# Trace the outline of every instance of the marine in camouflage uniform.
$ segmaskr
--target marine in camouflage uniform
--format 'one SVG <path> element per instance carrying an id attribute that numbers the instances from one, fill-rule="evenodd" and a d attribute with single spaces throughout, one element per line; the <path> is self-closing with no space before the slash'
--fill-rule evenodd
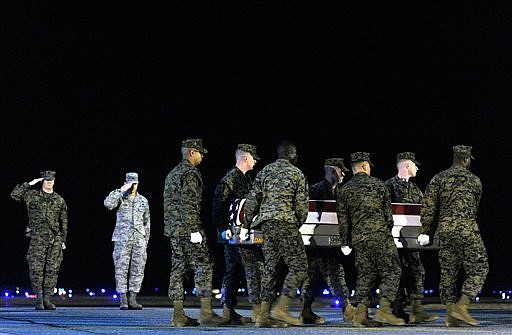
<path id="1" fill-rule="evenodd" d="M 427 313 L 421 305 L 424 295 L 425 270 L 421 260 L 419 251 L 410 249 L 400 248 L 398 251 L 402 272 L 399 288 L 396 299 L 394 303 L 393 313 L 397 316 L 409 322 L 429 322 L 438 319 L 437 315 Z M 419 187 L 410 179 L 416 176 L 419 164 L 416 160 L 414 152 L 402 152 L 397 154 L 396 161 L 398 174 L 384 182 L 390 191 L 391 199 L 392 203 L 404 203 L 421 204 L 423 198 L 423 194 Z M 404 311 L 403 306 L 408 294 L 411 302 L 411 314 L 409 315 Z"/>
<path id="2" fill-rule="evenodd" d="M 190 268 L 194 273 L 194 280 L 197 294 L 201 301 L 200 324 L 216 325 L 221 323 L 221 318 L 213 312 L 211 305 L 212 290 L 213 260 L 210 256 L 205 234 L 201 220 L 201 215 L 203 183 L 200 171 L 195 167 L 202 162 L 203 156 L 208 151 L 202 147 L 202 139 L 188 139 L 181 142 L 182 161 L 166 176 L 163 195 L 164 223 L 164 235 L 170 238 L 171 256 L 171 267 L 168 294 L 174 305 L 174 312 L 172 323 L 174 327 L 191 326 L 198 326 L 198 321 L 185 315 L 183 308 L 184 294 L 184 281 Z"/>
<path id="3" fill-rule="evenodd" d="M 265 260 L 264 274 L 262 279 L 261 310 L 256 321 L 256 327 L 269 327 L 271 304 L 275 297 L 276 268 L 281 257 L 289 268 L 285 279 L 278 302 L 271 313 L 272 318 L 295 325 L 303 324 L 301 319 L 293 317 L 289 312 L 289 300 L 296 298 L 296 293 L 301 287 L 307 271 L 307 259 L 304 245 L 299 228 L 306 220 L 308 212 L 308 187 L 306 179 L 301 170 L 295 166 L 298 157 L 295 145 L 289 142 L 281 142 L 277 148 L 278 159 L 264 167 L 256 176 L 254 185 L 246 199 L 245 206 L 245 219 L 244 226 L 241 232 L 241 238 L 250 227 L 254 217 L 258 216 L 252 227 L 260 226 L 263 234 L 263 244 L 262 249 Z"/>
<path id="4" fill-rule="evenodd" d="M 376 314 L 375 321 L 397 325 L 405 324 L 405 320 L 395 317 L 392 313 L 391 304 L 395 299 L 398 288 L 401 271 L 397 250 L 392 234 L 393 222 L 391 201 L 388 189 L 380 179 L 370 176 L 371 169 L 370 154 L 365 152 L 356 152 L 351 154 L 353 177 L 343 185 L 337 195 L 337 213 L 342 251 L 351 246 L 355 252 L 355 264 L 357 271 L 357 311 L 352 323 L 359 328 L 369 326 L 369 322 L 367 312 L 370 302 L 371 289 L 378 283 L 376 279 L 380 278 L 379 288 L 381 292 L 380 307 Z"/>
<path id="5" fill-rule="evenodd" d="M 349 300 L 350 295 L 345 278 L 345 272 L 341 262 L 343 255 L 339 249 L 334 250 L 330 248 L 328 249 L 306 248 L 306 252 L 308 260 L 308 271 L 302 287 L 302 294 L 303 304 L 301 314 L 305 324 L 321 324 L 325 323 L 325 319 L 313 312 L 311 308 L 314 298 L 313 285 L 317 283 L 321 275 L 327 284 L 333 296 L 343 303 L 342 310 L 344 314 L 344 320 L 351 320 L 355 311 Z M 309 198 L 312 200 L 335 200 L 335 194 L 343 180 L 345 173 L 349 171 L 344 165 L 344 158 L 327 158 L 324 163 L 324 179 L 309 187 Z"/>
<path id="6" fill-rule="evenodd" d="M 480 324 L 468 312 L 469 302 L 474 299 L 482 288 L 489 270 L 487 254 L 479 229 L 477 221 L 477 216 L 482 195 L 482 184 L 479 178 L 468 170 L 472 159 L 471 146 L 458 145 L 453 147 L 453 163 L 451 167 L 435 175 L 428 184 L 422 204 L 421 216 L 423 231 L 418 239 L 422 245 L 421 235 L 433 236 L 436 230 L 439 236 L 440 248 L 438 256 L 441 270 L 440 285 L 440 299 L 447 307 L 446 326 L 458 326 L 462 322 L 472 325 Z M 462 285 L 458 288 L 458 283 L 462 278 Z"/>
<path id="7" fill-rule="evenodd" d="M 148 201 L 144 196 L 138 193 L 138 184 L 139 186 L 138 174 L 134 172 L 128 172 L 125 183 L 121 188 L 113 190 L 109 194 L 104 200 L 104 206 L 110 210 L 117 208 L 117 214 L 116 225 L 111 239 L 114 243 L 113 258 L 115 270 L 116 288 L 117 292 L 120 293 L 120 309 L 124 310 L 131 309 L 141 310 L 143 306 L 136 302 L 136 296 L 140 290 L 144 276 L 144 271 L 147 258 L 147 247 L 150 236 L 150 213 Z M 126 292 L 130 292 L 129 300 L 127 300 Z"/>
<path id="8" fill-rule="evenodd" d="M 53 295 L 56 287 L 59 272 L 63 257 L 68 228 L 68 218 L 66 201 L 58 193 L 53 191 L 55 176 L 55 171 L 43 171 L 40 178 L 35 179 L 30 182 L 26 182 L 16 185 L 10 195 L 14 200 L 26 203 L 29 222 L 28 227 L 30 231 L 30 242 L 26 258 L 28 263 L 30 280 L 32 289 L 37 295 L 35 308 L 39 310 L 46 309 L 54 310 L 55 306 L 48 298 Z M 42 189 L 34 189 L 30 187 L 43 180 Z"/>
<path id="9" fill-rule="evenodd" d="M 259 245 L 233 245 L 224 241 L 224 252 L 226 269 L 223 277 L 221 302 L 223 306 L 223 318 L 228 320 L 232 324 L 249 324 L 252 320 L 236 313 L 237 300 L 236 296 L 244 271 L 250 300 L 253 305 L 253 318 L 255 319 L 260 310 L 261 278 L 263 270 L 263 256 Z M 235 153 L 236 165 L 227 172 L 221 179 L 214 192 L 212 207 L 212 220 L 220 235 L 227 236 L 227 240 L 235 235 L 229 224 L 229 208 L 232 200 L 246 198 L 252 185 L 252 179 L 247 172 L 253 169 L 256 162 L 259 158 L 256 153 L 256 146 L 249 144 L 239 144 Z"/>

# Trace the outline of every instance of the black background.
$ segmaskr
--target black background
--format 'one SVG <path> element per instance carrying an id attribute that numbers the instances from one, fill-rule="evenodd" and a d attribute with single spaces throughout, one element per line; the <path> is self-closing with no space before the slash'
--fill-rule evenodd
<path id="1" fill-rule="evenodd" d="M 209 225 L 211 194 L 217 182 L 234 163 L 236 143 L 256 143 L 261 160 L 251 175 L 275 159 L 275 146 L 280 139 L 290 139 L 298 145 L 299 165 L 312 183 L 323 178 L 323 159 L 335 156 L 348 158 L 352 151 L 369 151 L 375 165 L 371 174 L 384 180 L 396 174 L 395 153 L 413 150 L 421 164 L 416 182 L 423 190 L 433 174 L 450 167 L 453 144 L 473 145 L 474 160 L 471 170 L 482 178 L 484 189 L 479 222 L 488 251 L 491 269 L 484 289 L 511 288 L 511 232 L 509 215 L 511 96 L 510 61 L 512 54 L 511 14 L 509 6 L 467 1 L 444 3 L 387 1 L 379 2 L 322 1 L 304 5 L 274 2 L 231 3 L 222 5 L 200 1 L 130 4 L 112 1 L 55 3 L 46 0 L 3 5 L 1 29 L 2 108 L 1 139 L 0 258 L 2 266 L 0 285 L 29 285 L 25 258 L 28 241 L 22 234 L 27 220 L 24 205 L 13 201 L 8 194 L 17 183 L 34 179 L 45 169 L 57 170 L 56 191 L 66 199 L 69 209 L 69 235 L 58 287 L 114 287 L 111 235 L 116 216 L 102 205 L 109 191 L 122 185 L 125 172 L 138 171 L 140 178 L 139 192 L 149 199 L 152 218 L 152 234 L 142 294 L 159 287 L 166 291 L 170 261 L 168 239 L 163 237 L 162 193 L 165 175 L 180 161 L 179 142 L 185 138 L 202 138 L 209 152 L 200 166 L 205 184 L 204 224 Z M 437 289 L 438 267 L 434 252 L 426 252 L 427 287 Z M 215 284 L 218 288 L 224 264 L 220 247 L 211 244 L 216 261 Z M 214 239 L 214 229 L 209 226 L 209 238 Z"/>

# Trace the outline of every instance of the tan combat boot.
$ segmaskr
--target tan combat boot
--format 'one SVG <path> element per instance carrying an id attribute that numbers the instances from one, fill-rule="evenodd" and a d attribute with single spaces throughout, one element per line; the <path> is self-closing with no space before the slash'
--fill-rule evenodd
<path id="1" fill-rule="evenodd" d="M 361 328 L 362 327 L 367 327 L 368 321 L 368 309 L 366 305 L 361 303 L 359 303 L 356 311 L 355 314 L 352 319 L 353 325 L 353 326 Z"/>
<path id="2" fill-rule="evenodd" d="M 271 316 L 274 319 L 279 320 L 291 325 L 298 326 L 304 325 L 302 318 L 296 318 L 291 315 L 289 311 L 289 307 L 290 299 L 287 295 L 281 294 L 278 301 L 277 305 L 273 308 L 272 307 Z"/>
<path id="3" fill-rule="evenodd" d="M 174 310 L 173 315 L 171 322 L 172 327 L 187 327 L 187 326 L 191 327 L 198 326 L 199 324 L 196 319 L 191 318 L 185 315 L 183 303 L 183 301 L 179 300 L 173 302 L 173 306 Z"/>
<path id="4" fill-rule="evenodd" d="M 211 301 L 211 297 L 201 297 L 200 302 L 201 300 L 201 306 L 199 322 L 202 325 L 207 325 L 214 326 L 223 325 L 227 324 L 226 320 L 224 320 L 212 310 Z"/>
<path id="5" fill-rule="evenodd" d="M 431 322 L 436 320 L 440 317 L 436 314 L 433 314 L 427 313 L 422 305 L 421 300 L 417 299 L 412 300 L 411 312 L 409 316 L 409 322 L 415 323 L 424 322 Z"/>
<path id="6" fill-rule="evenodd" d="M 451 315 L 457 319 L 463 321 L 468 324 L 474 326 L 480 325 L 479 324 L 479 322 L 470 315 L 468 309 L 470 300 L 469 299 L 466 295 L 462 295 L 454 306 Z"/>
<path id="7" fill-rule="evenodd" d="M 382 323 L 386 323 L 394 325 L 403 325 L 405 324 L 405 320 L 397 317 L 392 313 L 391 306 L 391 302 L 386 298 L 381 298 L 380 301 L 380 307 L 377 311 L 376 313 L 375 320 Z"/>
<path id="8" fill-rule="evenodd" d="M 261 311 L 261 303 L 257 304 L 253 304 L 252 309 L 252 315 L 251 315 L 253 322 L 257 322 L 256 321 Z"/>
<path id="9" fill-rule="evenodd" d="M 343 318 L 344 322 L 352 321 L 356 313 L 357 309 L 357 308 L 348 301 L 347 300 L 347 304 L 345 307 L 343 314 Z"/>
<path id="10" fill-rule="evenodd" d="M 263 301 L 260 306 L 258 314 L 255 323 L 255 327 L 260 328 L 283 328 L 288 327 L 288 324 L 283 322 L 279 320 L 272 319 L 270 316 L 270 312 L 271 306 L 270 302 L 267 302 Z"/>
<path id="11" fill-rule="evenodd" d="M 448 327 L 459 327 L 464 325 L 464 322 L 463 322 L 452 316 L 453 310 L 455 304 L 453 303 L 448 303 L 446 306 L 446 311 L 445 326 Z"/>

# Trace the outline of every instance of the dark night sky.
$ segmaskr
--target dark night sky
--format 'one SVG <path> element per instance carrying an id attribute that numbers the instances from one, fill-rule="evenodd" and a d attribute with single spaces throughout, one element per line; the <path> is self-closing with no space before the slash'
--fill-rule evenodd
<path id="1" fill-rule="evenodd" d="M 169 266 L 168 240 L 163 237 L 162 191 L 165 176 L 180 159 L 179 144 L 182 138 L 202 137 L 209 152 L 200 168 L 206 185 L 204 223 L 208 225 L 211 194 L 218 180 L 233 165 L 236 143 L 255 143 L 262 159 L 252 174 L 275 159 L 275 146 L 280 139 L 290 139 L 297 144 L 300 157 L 299 165 L 312 183 L 322 179 L 322 162 L 329 156 L 349 157 L 352 151 L 369 151 L 375 164 L 372 174 L 384 180 L 396 174 L 395 155 L 401 151 L 414 151 L 422 164 L 416 181 L 423 190 L 431 176 L 451 165 L 451 146 L 459 144 L 473 145 L 476 159 L 471 168 L 483 180 L 484 194 L 481 206 L 480 224 L 492 267 L 485 288 L 510 288 L 512 283 L 508 188 L 511 184 L 510 167 L 511 89 L 512 23 L 510 7 L 466 1 L 444 4 L 390 1 L 373 3 L 329 1 L 300 6 L 257 3 L 219 7 L 214 2 L 190 1 L 164 5 L 141 4 L 133 8 L 107 1 L 95 6 L 89 2 L 55 5 L 50 1 L 24 2 L 4 8 L 1 26 L 2 94 L 1 168 L 0 259 L 2 266 L 0 286 L 29 283 L 24 257 L 28 243 L 22 233 L 26 223 L 25 206 L 11 200 L 9 194 L 16 183 L 33 180 L 44 168 L 57 170 L 56 190 L 67 200 L 70 215 L 69 236 L 59 286 L 80 287 L 103 285 L 114 287 L 111 235 L 116 216 L 103 207 L 103 197 L 123 183 L 125 171 L 139 171 L 141 182 L 139 191 L 149 199 L 152 216 L 152 235 L 143 290 L 167 286 Z M 436 261 L 430 253 L 426 257 L 427 283 L 436 285 Z M 212 250 L 220 255 L 218 245 Z"/>

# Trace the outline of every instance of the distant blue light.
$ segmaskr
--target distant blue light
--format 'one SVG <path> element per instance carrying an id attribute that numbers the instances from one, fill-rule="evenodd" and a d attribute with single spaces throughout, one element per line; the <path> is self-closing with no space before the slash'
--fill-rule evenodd
<path id="1" fill-rule="evenodd" d="M 101 291 L 103 294 L 107 291 L 105 289 L 101 289 Z"/>
<path id="2" fill-rule="evenodd" d="M 337 307 L 340 303 L 340 300 L 336 299 L 334 302 L 334 303 Z"/>
<path id="3" fill-rule="evenodd" d="M 119 298 L 118 297 L 117 294 L 113 294 L 112 298 L 115 299 Z"/>
<path id="4" fill-rule="evenodd" d="M 327 289 L 324 289 L 322 293 L 324 295 L 329 295 L 330 293 L 331 292 Z"/>
<path id="5" fill-rule="evenodd" d="M 296 292 L 297 295 L 300 295 L 301 293 L 300 289 L 297 289 Z"/>
<path id="6" fill-rule="evenodd" d="M 159 291 L 159 288 L 157 287 L 155 287 L 154 291 L 157 292 Z"/>
<path id="7" fill-rule="evenodd" d="M 4 292 L 5 297 L 9 297 L 10 293 L 7 291 Z"/>

